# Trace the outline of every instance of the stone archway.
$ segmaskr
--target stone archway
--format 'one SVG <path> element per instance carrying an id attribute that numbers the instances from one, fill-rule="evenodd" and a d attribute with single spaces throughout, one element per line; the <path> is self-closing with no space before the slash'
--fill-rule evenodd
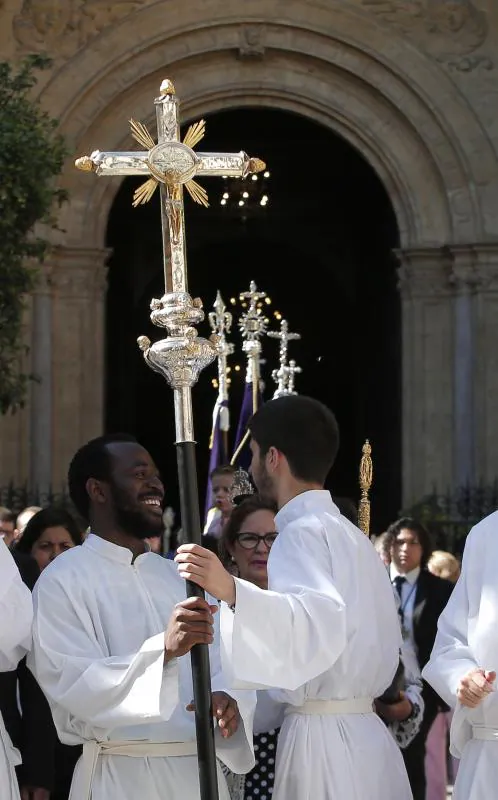
<path id="1" fill-rule="evenodd" d="M 361 2 L 355 4 L 288 1 L 283 17 L 278 0 L 254 0 L 250 19 L 240 14 L 240 2 L 208 0 L 201 5 L 173 2 L 167 22 L 161 2 L 148 3 L 113 26 L 105 26 L 53 74 L 42 90 L 42 100 L 61 120 L 61 126 L 76 152 L 123 148 L 128 141 L 127 120 L 130 114 L 150 122 L 152 100 L 165 73 L 174 79 L 182 99 L 185 119 L 230 107 L 261 105 L 295 111 L 337 131 L 364 155 L 384 183 L 396 212 L 402 244 L 402 290 L 404 314 L 404 500 L 413 500 L 437 483 L 445 485 L 458 477 L 457 464 L 473 462 L 475 441 L 460 435 L 453 411 L 455 383 L 472 373 L 471 318 L 469 283 L 488 268 L 487 256 L 474 248 L 492 233 L 492 196 L 484 187 L 497 178 L 498 166 L 493 150 L 471 108 L 438 63 L 366 10 Z M 49 279 L 52 287 L 53 357 L 45 387 L 44 408 L 51 408 L 51 419 L 32 424 L 51 432 L 51 476 L 56 483 L 64 477 L 64 466 L 78 443 L 100 429 L 102 409 L 101 357 L 102 279 L 106 255 L 103 245 L 107 215 L 117 189 L 116 183 L 81 175 L 69 163 L 62 179 L 72 199 L 64 211 Z M 74 354 L 83 355 L 94 376 L 92 389 L 77 375 L 73 389 L 68 386 L 68 376 L 74 376 Z M 459 410 L 460 423 L 475 410 L 467 394 Z M 460 341 L 467 341 L 465 360 L 456 365 L 455 354 Z M 440 346 L 426 348 L 427 337 L 432 335 Z M 455 306 L 456 288 L 465 299 Z M 58 430 L 56 419 L 62 419 L 64 430 Z"/>

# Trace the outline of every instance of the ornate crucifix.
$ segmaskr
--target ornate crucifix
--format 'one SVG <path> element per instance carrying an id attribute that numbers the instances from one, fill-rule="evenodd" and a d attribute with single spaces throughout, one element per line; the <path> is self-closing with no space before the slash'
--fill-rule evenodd
<path id="1" fill-rule="evenodd" d="M 180 141 L 179 102 L 172 82 L 165 79 L 160 88 L 160 96 L 155 99 L 158 139 L 157 144 L 143 124 L 131 120 L 132 135 L 146 150 L 139 152 L 96 152 L 76 160 L 77 168 L 104 176 L 142 175 L 148 179 L 135 191 L 133 206 L 148 202 L 158 186 L 160 187 L 165 293 L 163 298 L 151 300 L 151 321 L 169 332 L 168 337 L 153 344 L 145 337 L 140 337 L 139 345 L 149 366 L 164 376 L 174 391 L 176 438 L 182 527 L 189 542 L 201 543 L 201 532 L 192 411 L 191 390 L 203 368 L 213 361 L 217 354 L 218 338 L 212 335 L 210 342 L 199 337 L 194 325 L 203 320 L 202 302 L 188 295 L 183 197 L 183 186 L 195 201 L 207 207 L 207 193 L 193 178 L 200 176 L 227 176 L 243 178 L 252 173 L 264 170 L 266 164 L 258 159 L 251 159 L 244 153 L 196 153 L 193 149 L 204 136 L 204 120 L 190 126 L 184 140 Z M 218 794 L 215 747 L 211 709 L 211 692 L 208 646 L 198 645 L 191 650 L 201 800 L 217 800 Z M 188 596 L 204 594 L 195 584 L 187 583 Z"/>
<path id="2" fill-rule="evenodd" d="M 302 370 L 293 362 L 292 370 L 287 361 L 288 353 L 288 346 L 290 341 L 297 340 L 301 338 L 300 334 L 289 332 L 289 326 L 287 320 L 282 319 L 280 331 L 269 331 L 267 335 L 280 340 L 279 355 L 279 368 L 272 371 L 272 378 L 278 384 L 273 396 L 275 398 L 289 394 L 294 394 L 294 374 Z"/>

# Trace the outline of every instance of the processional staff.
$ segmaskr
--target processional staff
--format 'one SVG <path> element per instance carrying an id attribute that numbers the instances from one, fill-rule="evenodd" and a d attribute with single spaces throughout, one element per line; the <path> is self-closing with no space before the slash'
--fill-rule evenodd
<path id="1" fill-rule="evenodd" d="M 368 537 L 370 533 L 370 504 L 369 493 L 373 479 L 373 465 L 371 455 L 372 450 L 369 441 L 366 440 L 362 449 L 362 457 L 360 462 L 359 475 L 359 480 L 361 493 L 358 514 L 358 526 Z"/>
<path id="2" fill-rule="evenodd" d="M 249 437 L 249 433 L 247 429 L 247 424 L 250 418 L 257 410 L 259 405 L 261 372 L 261 338 L 266 332 L 268 321 L 261 309 L 261 301 L 266 297 L 266 293 L 258 290 L 255 282 L 251 280 L 249 291 L 243 292 L 239 295 L 240 299 L 249 301 L 249 306 L 239 319 L 239 326 L 243 339 L 243 344 L 242 348 L 247 357 L 247 363 L 244 395 L 237 430 L 235 444 L 235 451 L 231 460 L 232 465 L 236 463 Z"/>
<path id="3" fill-rule="evenodd" d="M 230 332 L 232 321 L 232 314 L 226 310 L 226 306 L 218 290 L 213 308 L 215 310 L 209 313 L 208 318 L 212 331 L 218 338 L 218 393 L 214 407 L 212 427 L 209 445 L 210 453 L 205 504 L 205 519 L 208 530 L 208 516 L 213 507 L 214 500 L 210 476 L 213 471 L 222 464 L 226 464 L 229 458 L 228 434 L 230 429 L 230 419 L 228 389 L 228 372 L 227 359 L 234 351 L 234 345 L 227 341 L 226 334 Z"/>
<path id="4" fill-rule="evenodd" d="M 218 395 L 213 416 L 213 433 L 210 447 L 213 448 L 213 440 L 215 428 L 218 421 L 223 443 L 223 456 L 221 460 L 225 463 L 228 458 L 228 432 L 230 428 L 230 419 L 228 401 L 228 368 L 227 359 L 234 351 L 234 344 L 227 341 L 226 335 L 230 333 L 232 322 L 232 314 L 226 310 L 226 306 L 218 289 L 212 312 L 207 316 L 213 333 L 218 337 L 218 352 L 217 356 L 218 368 Z"/>
<path id="5" fill-rule="evenodd" d="M 280 331 L 269 331 L 267 335 L 280 340 L 279 353 L 279 368 L 272 371 L 272 378 L 278 384 L 273 396 L 274 399 L 283 396 L 296 393 L 294 389 L 294 379 L 295 373 L 301 372 L 295 361 L 288 363 L 288 346 L 290 341 L 302 339 L 300 334 L 289 332 L 288 320 L 282 319 L 281 322 Z"/>
<path id="6" fill-rule="evenodd" d="M 160 191 L 165 289 L 163 298 L 151 300 L 151 319 L 154 324 L 168 331 L 169 336 L 153 344 L 145 337 L 140 337 L 139 345 L 149 366 L 164 376 L 174 391 L 175 422 L 182 525 L 188 542 L 201 543 L 201 533 L 191 393 L 202 369 L 214 360 L 217 354 L 217 339 L 212 335 L 210 342 L 198 336 L 194 326 L 203 320 L 202 301 L 188 295 L 187 280 L 183 193 L 184 186 L 195 202 L 208 206 L 207 193 L 193 178 L 199 176 L 222 176 L 245 177 L 249 174 L 262 171 L 266 166 L 261 160 L 249 158 L 245 153 L 196 153 L 193 149 L 204 136 L 204 120 L 190 126 L 184 139 L 180 142 L 179 102 L 172 81 L 164 80 L 160 88 L 160 95 L 155 101 L 158 136 L 157 145 L 144 124 L 131 120 L 132 137 L 146 149 L 140 152 L 95 152 L 76 161 L 77 168 L 105 176 L 142 175 L 148 178 L 134 193 L 133 206 L 148 202 L 159 185 Z M 208 645 L 197 645 L 191 650 L 201 800 L 218 800 L 216 757 L 211 709 L 211 692 Z M 205 596 L 194 583 L 187 582 L 187 595 Z"/>

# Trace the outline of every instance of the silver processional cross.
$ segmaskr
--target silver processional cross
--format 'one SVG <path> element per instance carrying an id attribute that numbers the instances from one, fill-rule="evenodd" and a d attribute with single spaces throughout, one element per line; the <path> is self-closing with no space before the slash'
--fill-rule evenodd
<path id="1" fill-rule="evenodd" d="M 202 302 L 188 295 L 183 194 L 184 186 L 195 202 L 208 206 L 207 193 L 193 178 L 207 176 L 243 177 L 266 169 L 261 159 L 251 158 L 244 153 L 197 153 L 193 149 L 204 136 L 204 121 L 191 125 L 184 139 L 180 141 L 179 103 L 172 81 L 164 80 L 160 88 L 160 96 L 155 99 L 158 139 L 157 144 L 142 123 L 131 120 L 132 136 L 146 150 L 138 152 L 96 152 L 76 160 L 76 168 L 103 176 L 144 176 L 147 180 L 135 191 L 133 206 L 148 202 L 159 185 L 160 190 L 165 290 L 163 298 L 151 300 L 151 319 L 154 324 L 168 331 L 168 337 L 152 344 L 147 337 L 139 337 L 139 345 L 149 366 L 164 376 L 174 391 L 175 420 L 182 528 L 188 542 L 201 543 L 201 531 L 192 410 L 191 390 L 203 368 L 216 358 L 219 346 L 218 337 L 214 334 L 209 341 L 199 337 L 194 326 L 203 320 Z M 218 800 L 216 757 L 211 710 L 211 693 L 208 645 L 195 645 L 191 653 L 201 800 Z M 203 596 L 203 592 L 195 584 L 188 582 L 187 595 Z"/>

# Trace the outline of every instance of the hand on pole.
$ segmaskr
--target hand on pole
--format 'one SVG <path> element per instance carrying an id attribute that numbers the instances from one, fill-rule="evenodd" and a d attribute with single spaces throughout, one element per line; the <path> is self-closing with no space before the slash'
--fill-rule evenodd
<path id="1" fill-rule="evenodd" d="M 234 699 L 224 692 L 214 692 L 212 695 L 212 714 L 216 721 L 221 733 L 222 737 L 227 739 L 234 735 L 237 731 L 240 719 L 240 715 L 237 703 Z M 187 711 L 195 711 L 195 705 L 193 701 L 187 706 Z"/>
<path id="2" fill-rule="evenodd" d="M 213 596 L 231 605 L 235 603 L 236 592 L 234 579 L 221 563 L 217 556 L 212 552 L 196 544 L 184 544 L 179 547 L 175 559 L 181 577 L 198 585 Z"/>
<path id="3" fill-rule="evenodd" d="M 482 669 L 475 669 L 468 673 L 460 682 L 457 691 L 457 698 L 462 705 L 469 708 L 475 708 L 491 693 L 495 690 L 493 685 L 496 678 L 496 671 L 486 671 Z"/>
<path id="4" fill-rule="evenodd" d="M 169 621 L 165 634 L 165 662 L 186 654 L 195 644 L 212 644 L 214 636 L 213 616 L 218 610 L 218 606 L 210 605 L 202 598 L 192 597 L 177 604 L 174 609 Z"/>

